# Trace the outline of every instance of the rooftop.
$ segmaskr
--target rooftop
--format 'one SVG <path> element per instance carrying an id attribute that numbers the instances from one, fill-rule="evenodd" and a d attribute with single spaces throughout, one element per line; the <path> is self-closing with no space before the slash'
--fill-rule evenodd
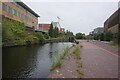
<path id="1" fill-rule="evenodd" d="M 17 2 L 18 4 L 24 8 L 37 17 L 41 17 L 31 9 L 25 4 L 22 2 Z"/>

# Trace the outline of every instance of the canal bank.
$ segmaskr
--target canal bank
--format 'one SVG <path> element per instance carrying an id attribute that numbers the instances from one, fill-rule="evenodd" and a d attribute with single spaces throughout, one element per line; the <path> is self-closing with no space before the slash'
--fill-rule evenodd
<path id="1" fill-rule="evenodd" d="M 52 71 L 51 72 L 49 76 L 47 77 L 50 78 L 83 78 L 84 75 L 82 71 L 81 72 L 82 64 L 80 54 L 80 50 L 82 47 L 82 45 L 78 44 L 77 45 L 73 45 L 69 50 L 67 55 L 65 57 L 63 62 L 60 67 L 55 67 L 57 68 Z"/>
<path id="2" fill-rule="evenodd" d="M 74 36 L 69 34 L 72 34 L 69 32 L 64 33 L 60 33 L 56 36 L 52 36 L 52 38 L 49 33 L 47 33 L 39 31 L 28 29 L 25 27 L 25 24 L 18 21 L 14 20 L 4 17 L 3 16 L 2 23 L 2 47 L 6 47 L 21 46 L 29 45 L 38 44 L 42 44 L 52 42 L 66 42 L 70 41 L 71 43 L 72 39 L 71 36 Z"/>
<path id="3" fill-rule="evenodd" d="M 21 45 L 15 44 L 13 43 L 12 45 L 12 43 L 4 45 L 4 46 L 1 47 L 4 48 L 8 48 L 13 47 L 17 47 L 30 46 L 39 45 L 43 45 L 49 43 L 54 43 L 67 42 L 73 42 L 75 41 L 70 41 L 68 37 L 68 39 L 62 38 L 53 38 L 51 39 L 47 39 L 36 43 L 26 42 L 28 43 Z"/>

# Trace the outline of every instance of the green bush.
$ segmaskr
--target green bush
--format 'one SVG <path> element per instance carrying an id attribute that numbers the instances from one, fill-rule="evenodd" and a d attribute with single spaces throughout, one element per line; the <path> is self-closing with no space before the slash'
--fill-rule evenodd
<path id="1" fill-rule="evenodd" d="M 24 24 L 17 21 L 6 18 L 3 18 L 2 21 L 2 34 L 3 32 L 2 39 L 2 44 L 3 46 L 12 45 L 10 44 L 15 45 L 19 45 L 34 44 L 44 40 L 44 37 L 42 33 L 38 32 L 37 33 L 33 31 L 30 32 L 26 31 L 25 30 L 25 25 Z"/>
<path id="2" fill-rule="evenodd" d="M 110 32 L 106 32 L 104 35 L 104 37 L 105 41 L 109 41 L 113 40 L 113 34 Z"/>
<path id="3" fill-rule="evenodd" d="M 75 37 L 77 38 L 75 39 L 84 39 L 85 38 L 85 34 L 79 33 L 77 33 Z"/>
<path id="4" fill-rule="evenodd" d="M 45 39 L 44 36 L 41 32 L 35 32 L 34 34 L 38 39 L 41 44 Z"/>
<path id="5" fill-rule="evenodd" d="M 104 41 L 104 33 L 99 34 L 100 38 L 99 36 L 100 40 L 100 41 Z"/>
<path id="6" fill-rule="evenodd" d="M 6 44 L 11 44 L 9 43 L 15 44 L 19 44 L 23 45 L 24 43 L 23 39 L 25 34 L 24 31 L 24 24 L 17 21 L 11 20 L 7 18 L 3 18 L 2 23 L 2 32 L 3 36 L 2 34 L 3 39 L 2 37 L 3 45 Z"/>
<path id="7" fill-rule="evenodd" d="M 49 39 L 49 34 L 47 33 L 45 33 L 43 34 L 45 39 Z"/>
<path id="8" fill-rule="evenodd" d="M 98 34 L 94 34 L 94 37 L 93 35 L 94 40 L 99 40 L 99 35 Z"/>

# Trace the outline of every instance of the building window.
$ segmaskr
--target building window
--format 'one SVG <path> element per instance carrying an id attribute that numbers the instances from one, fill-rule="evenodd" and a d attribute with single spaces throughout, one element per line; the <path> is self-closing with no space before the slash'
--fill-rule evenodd
<path id="1" fill-rule="evenodd" d="M 17 15 L 17 11 L 15 10 L 13 10 L 13 13 L 16 17 Z"/>
<path id="2" fill-rule="evenodd" d="M 20 16 L 20 12 L 18 12 L 18 17 L 21 18 Z"/>
<path id="3" fill-rule="evenodd" d="M 2 10 L 6 11 L 7 9 L 7 7 L 3 2 L 2 6 Z"/>
<path id="4" fill-rule="evenodd" d="M 22 20 L 22 14 L 20 12 L 20 17 Z"/>
<path id="5" fill-rule="evenodd" d="M 25 20 L 28 21 L 28 17 L 26 16 L 25 15 Z"/>
<path id="6" fill-rule="evenodd" d="M 26 16 L 24 14 L 24 18 L 26 21 Z"/>
<path id="7" fill-rule="evenodd" d="M 24 19 L 24 15 L 22 13 L 21 15 L 21 19 Z"/>
<path id="8" fill-rule="evenodd" d="M 8 12 L 12 14 L 12 8 L 10 7 L 8 7 Z"/>
<path id="9" fill-rule="evenodd" d="M 22 10 L 25 11 L 25 9 L 16 2 L 13 2 L 13 4 Z"/>
<path id="10" fill-rule="evenodd" d="M 25 19 L 25 15 L 23 13 L 23 19 Z"/>

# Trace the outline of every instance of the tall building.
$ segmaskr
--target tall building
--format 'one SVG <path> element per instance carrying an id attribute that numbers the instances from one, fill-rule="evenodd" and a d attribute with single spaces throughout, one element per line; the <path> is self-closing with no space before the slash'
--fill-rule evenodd
<path id="1" fill-rule="evenodd" d="M 26 29 L 35 30 L 37 28 L 38 24 L 38 17 L 41 17 L 31 9 L 25 4 L 22 2 L 2 2 L 2 8 L 1 9 L 3 10 L 0 10 L 1 11 L 3 12 L 1 14 L 4 19 L 4 17 L 18 21 L 22 23 L 24 23 Z"/>
<path id="2" fill-rule="evenodd" d="M 110 32 L 114 34 L 115 35 L 118 33 L 120 20 L 119 21 L 120 17 L 120 8 L 112 14 L 104 23 L 104 31 L 106 32 Z"/>

